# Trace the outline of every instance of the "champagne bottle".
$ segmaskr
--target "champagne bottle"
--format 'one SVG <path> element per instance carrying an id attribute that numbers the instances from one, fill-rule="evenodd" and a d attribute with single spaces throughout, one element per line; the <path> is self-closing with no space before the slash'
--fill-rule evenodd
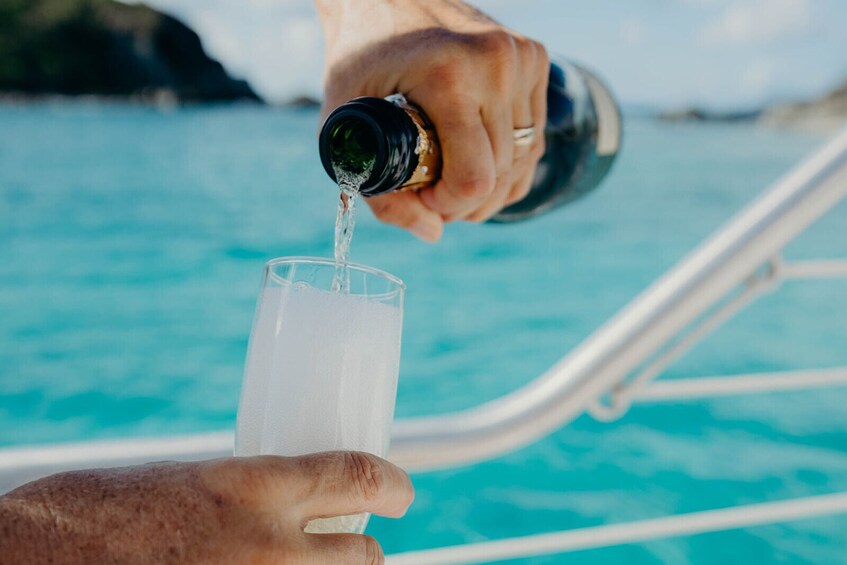
<path id="1" fill-rule="evenodd" d="M 544 130 L 546 150 L 537 167 L 531 190 L 524 199 L 503 209 L 489 221 L 510 222 L 533 217 L 573 201 L 596 188 L 609 171 L 619 151 L 622 131 L 620 113 L 613 97 L 603 83 L 587 69 L 567 61 L 551 62 L 547 100 L 547 120 Z M 359 188 L 362 195 L 369 196 L 429 186 L 438 180 L 441 168 L 441 156 L 436 131 L 422 110 L 409 102 L 399 93 L 383 98 L 363 97 L 352 100 L 335 109 L 324 122 L 319 137 L 319 149 L 322 163 L 328 175 L 335 181 L 340 173 L 366 178 Z"/>

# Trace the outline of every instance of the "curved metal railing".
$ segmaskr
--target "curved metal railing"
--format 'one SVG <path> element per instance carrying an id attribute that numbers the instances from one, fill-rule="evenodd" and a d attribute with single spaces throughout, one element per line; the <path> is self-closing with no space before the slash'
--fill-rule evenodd
<path id="1" fill-rule="evenodd" d="M 468 463 L 502 454 L 540 438 L 598 404 L 597 399 L 621 385 L 634 372 L 715 307 L 735 288 L 745 283 L 757 293 L 776 284 L 784 275 L 755 276 L 764 264 L 775 261 L 783 247 L 847 195 L 847 129 L 818 152 L 801 163 L 702 244 L 543 375 L 523 387 L 503 397 L 477 407 L 457 413 L 397 421 L 393 435 L 391 459 L 411 469 L 422 470 Z M 842 262 L 829 271 L 839 274 L 847 272 Z M 739 305 L 717 320 L 721 323 L 744 304 Z M 780 273 L 777 268 L 765 272 Z"/>
<path id="2" fill-rule="evenodd" d="M 448 547 L 390 555 L 386 561 L 391 565 L 465 565 L 518 558 L 578 551 L 653 540 L 663 538 L 758 526 L 775 523 L 800 520 L 847 512 L 847 493 L 814 496 L 785 501 L 771 502 L 675 515 L 632 522 L 591 527 Z"/>

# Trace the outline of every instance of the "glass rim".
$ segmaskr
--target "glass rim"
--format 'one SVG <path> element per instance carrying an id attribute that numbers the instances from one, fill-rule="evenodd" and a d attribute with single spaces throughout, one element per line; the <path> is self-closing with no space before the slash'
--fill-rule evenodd
<path id="1" fill-rule="evenodd" d="M 366 295 L 373 297 L 377 296 L 382 297 L 386 297 L 398 293 L 405 293 L 406 285 L 400 278 L 386 271 L 377 268 L 362 264 L 350 262 L 348 268 L 355 271 L 385 279 L 394 284 L 397 288 L 391 291 L 377 295 Z M 301 264 L 325 266 L 335 268 L 335 260 L 323 257 L 297 256 L 286 256 L 272 259 L 265 263 L 265 269 L 270 273 L 272 268 L 279 265 Z"/>

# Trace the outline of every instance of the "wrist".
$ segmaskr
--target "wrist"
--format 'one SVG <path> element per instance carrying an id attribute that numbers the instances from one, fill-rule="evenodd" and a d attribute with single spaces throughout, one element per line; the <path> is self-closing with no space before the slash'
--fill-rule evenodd
<path id="1" fill-rule="evenodd" d="M 385 39 L 427 28 L 444 27 L 456 9 L 456 1 L 432 0 L 425 2 L 418 0 L 315 0 L 324 35 L 326 50 L 326 58 L 328 65 L 335 60 L 356 52 Z"/>
<path id="2" fill-rule="evenodd" d="M 386 28 L 391 28 L 391 5 L 384 0 L 315 0 L 324 34 L 327 61 L 331 61 L 338 50 L 352 51 L 378 39 L 377 35 L 382 36 L 391 33 Z M 373 23 L 379 21 L 379 26 Z"/>

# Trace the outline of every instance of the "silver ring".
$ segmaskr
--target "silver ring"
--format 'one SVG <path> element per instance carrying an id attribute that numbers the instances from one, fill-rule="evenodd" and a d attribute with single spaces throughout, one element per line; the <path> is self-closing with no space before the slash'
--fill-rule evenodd
<path id="1" fill-rule="evenodd" d="M 536 132 L 534 125 L 529 127 L 521 128 L 517 128 L 513 130 L 513 137 L 515 146 L 526 146 L 531 145 L 535 138 Z"/>

